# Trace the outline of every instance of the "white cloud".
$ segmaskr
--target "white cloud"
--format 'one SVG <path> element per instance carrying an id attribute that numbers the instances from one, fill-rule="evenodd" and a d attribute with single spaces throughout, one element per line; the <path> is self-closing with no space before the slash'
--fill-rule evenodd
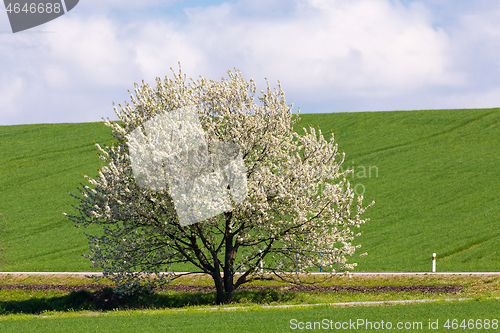
<path id="1" fill-rule="evenodd" d="M 46 46 L 49 51 L 49 56 L 51 61 L 61 64 L 75 76 L 84 81 L 95 86 L 111 86 L 122 85 L 132 78 L 132 74 L 135 70 L 134 57 L 134 49 L 129 45 L 127 36 L 122 32 L 122 28 L 118 26 L 105 17 L 98 15 L 86 18 L 76 17 L 65 17 L 55 20 L 51 28 L 58 32 L 53 38 L 47 39 Z"/>
<path id="2" fill-rule="evenodd" d="M 144 54 L 148 54 L 147 71 L 150 75 L 156 67 L 162 68 L 161 63 L 175 55 L 196 72 L 204 72 L 215 76 L 235 66 L 258 79 L 267 76 L 274 80 L 279 79 L 296 94 L 302 93 L 319 98 L 327 99 L 332 97 L 324 92 L 325 86 L 338 94 L 355 96 L 392 95 L 424 86 L 455 85 L 462 83 L 462 76 L 450 68 L 452 57 L 449 38 L 445 32 L 433 28 L 426 12 L 418 5 L 407 7 L 384 0 L 364 0 L 347 2 L 317 1 L 296 1 L 294 6 L 288 1 L 265 1 L 270 12 L 278 6 L 292 6 L 294 10 L 288 10 L 287 17 L 272 17 L 263 19 L 256 13 L 244 16 L 250 2 L 242 1 L 236 5 L 224 4 L 220 6 L 187 10 L 189 18 L 187 25 L 177 29 L 167 25 L 154 27 L 150 25 L 140 32 L 146 36 L 138 43 L 150 45 L 140 47 Z M 150 36 L 164 41 L 162 46 L 152 44 Z"/>
<path id="3" fill-rule="evenodd" d="M 203 69 L 211 74 L 220 73 L 235 66 L 254 75 L 275 77 L 297 88 L 309 86 L 308 93 L 326 85 L 344 93 L 357 94 L 396 94 L 402 90 L 414 89 L 426 85 L 455 85 L 461 81 L 461 75 L 450 70 L 451 56 L 449 49 L 449 37 L 441 30 L 435 30 L 419 6 L 403 7 L 384 0 L 369 0 L 348 2 L 316 1 L 310 3 L 298 2 L 294 12 L 287 19 L 265 20 L 240 16 L 248 2 L 233 5 L 225 4 L 215 7 L 188 10 L 189 22 L 179 30 L 167 25 L 148 26 L 140 32 L 144 36 L 139 43 L 144 54 L 148 54 L 147 70 L 151 74 L 155 66 L 162 67 L 161 63 L 175 54 L 197 70 Z M 163 45 L 151 44 L 152 36 L 157 40 L 163 40 Z M 280 3 L 283 7 L 290 2 L 267 1 L 268 5 Z"/>
<path id="4" fill-rule="evenodd" d="M 434 96 L 433 102 L 436 109 L 440 108 L 445 109 L 450 108 L 450 104 L 454 108 L 468 108 L 472 109 L 479 108 L 487 108 L 500 107 L 500 87 L 477 91 L 455 92 L 442 96 Z"/>
<path id="5" fill-rule="evenodd" d="M 25 90 L 26 86 L 22 78 L 17 77 L 12 80 L 7 80 L 4 76 L 0 76 L 1 81 L 0 86 L 0 100 L 2 101 L 0 117 L 0 124 L 5 119 L 14 116 L 15 111 L 22 99 L 25 94 Z"/>
<path id="6" fill-rule="evenodd" d="M 201 6 L 202 1 L 143 1 L 106 1 L 89 0 L 80 4 L 68 14 L 44 25 L 40 30 L 56 32 L 51 34 L 0 34 L 1 95 L 9 102 L 0 113 L 0 124 L 31 122 L 84 121 L 99 120 L 103 116 L 113 116 L 111 101 L 121 103 L 129 98 L 126 90 L 142 80 L 154 85 L 154 77 L 170 75 L 170 67 L 176 68 L 180 60 L 184 72 L 195 79 L 200 75 L 217 80 L 233 67 L 239 68 L 247 79 L 254 78 L 263 90 L 265 76 L 273 86 L 280 79 L 288 99 L 304 111 L 346 111 L 396 108 L 400 109 L 431 108 L 445 104 L 449 107 L 462 107 L 450 96 L 468 96 L 470 102 L 486 98 L 494 104 L 496 91 L 500 88 L 488 70 L 500 73 L 500 67 L 492 62 L 500 53 L 499 33 L 496 24 L 497 13 L 484 3 L 474 11 L 453 12 L 454 2 L 445 0 L 407 1 L 403 4 L 396 0 L 356 0 L 350 1 L 316 0 L 244 0 Z M 183 15 L 177 17 L 165 14 L 169 8 L 178 8 L 184 3 L 192 8 L 185 8 Z M 482 88 L 477 72 L 488 78 L 489 84 Z M 446 22 L 441 22 L 436 14 L 447 10 Z M 470 52 L 471 46 L 484 52 L 480 54 Z M 489 68 L 482 66 L 485 58 Z M 122 17 L 116 13 L 128 13 Z"/>

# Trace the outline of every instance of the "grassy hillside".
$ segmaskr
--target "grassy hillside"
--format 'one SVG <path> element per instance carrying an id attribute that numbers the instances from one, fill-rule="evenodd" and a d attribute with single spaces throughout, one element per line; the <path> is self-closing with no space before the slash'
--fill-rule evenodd
<path id="1" fill-rule="evenodd" d="M 499 182 L 500 169 L 498 144 L 500 140 L 500 109 L 482 109 L 478 110 L 441 110 L 316 114 L 303 114 L 299 126 L 310 124 L 320 127 L 324 133 L 334 132 L 336 141 L 346 153 L 345 167 L 356 171 L 349 178 L 360 194 L 364 193 L 366 204 L 374 197 L 376 204 L 367 214 L 372 220 L 363 227 L 362 252 L 366 251 L 370 254 L 363 258 L 353 258 L 360 271 L 429 271 L 431 267 L 431 254 L 436 251 L 438 258 L 437 271 L 500 271 Z M 0 210 L 5 216 L 9 224 L 1 234 L 6 248 L 0 270 L 89 270 L 90 263 L 80 256 L 89 249 L 85 238 L 61 212 L 70 212 L 74 201 L 66 192 L 75 192 L 79 183 L 86 182 L 81 173 L 95 175 L 100 164 L 92 140 L 105 144 L 111 141 L 110 130 L 101 123 L 0 126 Z"/>
<path id="2" fill-rule="evenodd" d="M 77 192 L 78 183 L 87 183 L 81 174 L 96 175 L 101 162 L 97 157 L 93 140 L 100 143 L 109 144 L 112 138 L 107 127 L 100 123 L 81 123 L 79 124 L 48 124 L 0 126 L 0 210 L 6 218 L 8 225 L 0 234 L 4 241 L 2 245 L 5 249 L 0 262 L 0 270 L 31 270 L 35 271 L 54 270 L 82 271 L 89 270 L 90 263 L 80 255 L 88 251 L 88 245 L 81 229 L 76 229 L 69 219 L 62 215 L 62 211 L 71 211 L 75 201 L 68 195 L 68 191 Z"/>
<path id="3" fill-rule="evenodd" d="M 359 270 L 372 271 L 430 271 L 432 252 L 437 252 L 437 271 L 500 271 L 500 265 L 500 181 L 500 152 L 498 148 L 500 141 L 500 109 L 483 109 L 479 110 L 435 110 L 403 112 L 380 112 L 304 115 L 300 118 L 306 123 L 319 124 L 324 131 L 334 130 L 336 142 L 346 153 L 346 166 L 354 166 L 355 174 L 351 176 L 352 184 L 362 184 L 366 187 L 365 199 L 368 203 L 373 197 L 377 203 L 368 214 L 372 220 L 365 226 L 361 242 L 369 255 L 359 260 Z M 378 178 L 373 167 L 370 178 L 367 170 L 371 166 L 378 167 Z M 366 175 L 362 174 L 363 166 L 367 169 Z"/>

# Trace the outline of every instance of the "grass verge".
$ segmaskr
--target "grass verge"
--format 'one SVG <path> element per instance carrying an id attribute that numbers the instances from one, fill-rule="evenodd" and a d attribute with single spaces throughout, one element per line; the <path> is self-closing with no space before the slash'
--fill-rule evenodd
<path id="1" fill-rule="evenodd" d="M 88 312 L 77 317 L 52 319 L 41 316 L 29 319 L 4 321 L 0 324 L 4 332 L 93 332 L 101 331 L 112 332 L 264 332 L 279 332 L 298 331 L 317 329 L 372 332 L 377 331 L 388 331 L 389 327 L 395 331 L 409 331 L 436 332 L 449 331 L 458 332 L 471 331 L 482 328 L 487 331 L 497 331 L 500 309 L 500 301 L 476 301 L 470 302 L 385 306 L 346 308 L 321 307 L 294 309 L 276 309 L 266 310 L 258 309 L 227 311 L 199 311 L 195 310 L 173 313 L 165 310 L 121 311 L 102 313 Z"/>
<path id="2" fill-rule="evenodd" d="M 500 276 L 441 276 L 431 275 L 425 276 L 417 275 L 415 276 L 378 276 L 374 277 L 354 276 L 337 276 L 326 279 L 311 275 L 307 282 L 325 286 L 413 286 L 417 285 L 432 286 L 463 286 L 462 290 L 453 293 L 393 292 L 290 292 L 286 290 L 286 285 L 276 280 L 255 281 L 255 285 L 283 288 L 274 289 L 268 288 L 261 290 L 236 290 L 233 304 L 217 307 L 221 309 L 229 307 L 258 307 L 262 305 L 287 305 L 390 300 L 441 299 L 457 299 L 462 298 L 485 299 L 489 297 L 500 297 Z M 120 298 L 106 289 L 98 291 L 63 291 L 47 290 L 39 291 L 12 289 L 10 290 L 0 290 L 0 320 L 27 318 L 37 318 L 41 316 L 58 317 L 70 314 L 78 316 L 88 313 L 105 313 L 116 311 L 149 310 L 181 310 L 214 308 L 216 292 L 177 292 L 169 290 L 125 298 Z M 0 285 L 25 284 L 65 284 L 69 285 L 90 284 L 94 281 L 85 277 L 69 276 L 62 277 L 52 276 L 22 276 L 0 275 Z M 196 285 L 211 285 L 211 280 L 208 276 L 183 277 L 175 284 Z M 110 281 L 103 280 L 99 283 L 106 284 Z"/>

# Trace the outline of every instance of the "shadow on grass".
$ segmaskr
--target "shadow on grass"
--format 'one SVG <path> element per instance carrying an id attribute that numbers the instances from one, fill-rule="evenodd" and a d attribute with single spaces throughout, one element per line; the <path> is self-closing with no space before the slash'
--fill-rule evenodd
<path id="1" fill-rule="evenodd" d="M 172 293 L 168 294 L 162 293 L 145 293 L 132 296 L 120 296 L 114 293 L 111 288 L 107 288 L 93 292 L 84 290 L 78 291 L 74 291 L 67 295 L 58 297 L 36 298 L 20 301 L 6 301 L 0 302 L 0 315 L 24 313 L 25 314 L 37 314 L 47 311 L 58 311 L 101 310 L 124 309 L 169 308 L 181 308 L 187 306 L 215 305 L 216 296 L 216 292 L 196 292 Z M 285 301 L 293 299 L 296 293 L 276 290 L 269 288 L 265 290 L 249 290 L 236 291 L 233 299 L 233 303 L 249 303 L 260 304 Z"/>

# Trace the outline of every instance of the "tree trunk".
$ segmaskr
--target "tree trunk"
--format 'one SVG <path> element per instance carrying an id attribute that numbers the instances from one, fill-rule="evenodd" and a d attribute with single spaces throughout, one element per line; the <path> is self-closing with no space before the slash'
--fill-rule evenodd
<path id="1" fill-rule="evenodd" d="M 228 301 L 223 283 L 222 279 L 220 275 L 214 275 L 213 277 L 216 289 L 217 294 L 216 299 L 216 303 L 217 305 L 226 304 L 230 302 L 230 300 Z"/>
<path id="2" fill-rule="evenodd" d="M 219 275 L 214 275 L 216 276 L 212 276 L 215 284 L 217 295 L 216 300 L 216 304 L 218 305 L 231 303 L 234 295 L 234 291 L 233 276 L 229 279 L 224 278 Z"/>
<path id="3" fill-rule="evenodd" d="M 226 277 L 226 272 L 224 275 L 224 282 L 226 301 L 227 303 L 231 303 L 234 295 L 234 291 L 233 276 L 232 272 L 229 272 Z"/>
<path id="4" fill-rule="evenodd" d="M 234 295 L 234 262 L 236 257 L 237 247 L 233 246 L 233 241 L 234 235 L 230 231 L 229 227 L 232 217 L 232 212 L 224 212 L 225 217 L 226 227 L 225 234 L 225 248 L 223 270 L 223 274 L 222 278 L 217 268 L 213 276 L 217 292 L 216 304 L 226 304 L 231 303 Z"/>

